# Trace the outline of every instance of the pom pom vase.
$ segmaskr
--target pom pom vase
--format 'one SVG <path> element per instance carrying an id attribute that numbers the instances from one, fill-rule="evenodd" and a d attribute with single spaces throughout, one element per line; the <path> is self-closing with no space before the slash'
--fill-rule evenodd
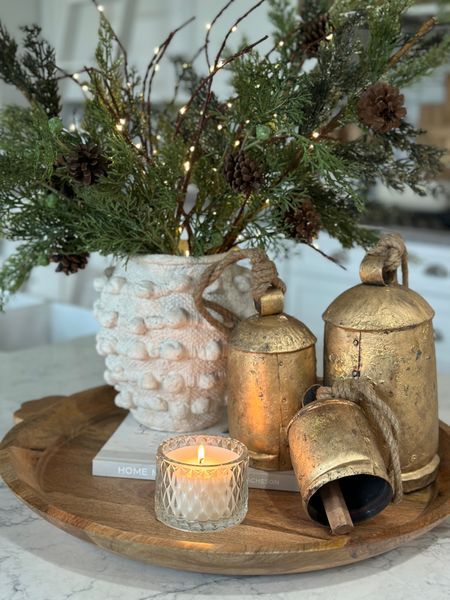
<path id="1" fill-rule="evenodd" d="M 193 292 L 205 270 L 212 264 L 221 260 L 223 255 L 199 257 L 184 257 L 165 255 L 140 255 L 106 269 L 104 277 L 96 279 L 94 284 L 101 297 L 94 303 L 94 313 L 101 327 L 97 337 L 97 351 L 106 358 L 105 380 L 118 391 L 115 401 L 117 405 L 130 410 L 137 421 L 153 429 L 177 432 L 190 432 L 207 428 L 219 421 L 222 416 L 225 399 L 226 335 L 213 327 L 198 312 L 193 299 Z M 233 264 L 226 269 L 219 279 L 205 291 L 204 297 L 231 310 L 241 318 L 246 318 L 255 311 L 250 291 L 250 272 L 245 268 Z"/>

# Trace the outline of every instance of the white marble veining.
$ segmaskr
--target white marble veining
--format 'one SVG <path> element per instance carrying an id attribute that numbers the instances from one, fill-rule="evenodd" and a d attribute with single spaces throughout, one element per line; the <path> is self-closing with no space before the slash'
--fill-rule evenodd
<path id="1" fill-rule="evenodd" d="M 442 600 L 450 597 L 450 520 L 424 536 L 386 554 L 358 564 L 320 572 L 295 575 L 254 577 L 231 577 L 195 574 L 155 567 L 120 557 L 72 537 L 41 519 L 16 499 L 0 481 L 0 600 L 148 600 L 152 599 L 185 600 L 209 596 L 215 599 L 246 599 L 264 597 L 276 600 L 306 599 L 311 600 L 368 600 L 379 598 L 386 600 Z M 0 355 L 0 437 L 11 427 L 13 411 L 24 401 L 51 394 L 68 394 L 102 383 L 103 360 L 95 354 L 93 338 L 83 338 L 69 343 Z M 441 417 L 450 422 L 450 375 L 439 378 Z"/>

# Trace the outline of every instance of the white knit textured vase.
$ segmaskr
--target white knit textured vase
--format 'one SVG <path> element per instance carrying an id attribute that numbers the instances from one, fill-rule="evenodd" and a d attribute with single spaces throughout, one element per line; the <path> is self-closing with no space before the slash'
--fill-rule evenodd
<path id="1" fill-rule="evenodd" d="M 154 429 L 178 432 L 190 432 L 210 427 L 222 417 L 224 404 L 226 355 L 226 336 L 211 325 L 198 313 L 193 298 L 193 291 L 205 269 L 224 256 L 220 255 L 195 258 L 164 255 L 141 255 L 106 270 L 105 277 L 96 279 L 94 284 L 101 297 L 94 303 L 94 313 L 101 326 L 97 339 L 97 351 L 106 358 L 105 380 L 118 391 L 115 401 L 117 405 L 130 410 L 138 422 Z M 242 319 L 255 312 L 250 290 L 250 272 L 242 267 L 232 264 L 206 292 L 205 297 L 231 310 Z"/>

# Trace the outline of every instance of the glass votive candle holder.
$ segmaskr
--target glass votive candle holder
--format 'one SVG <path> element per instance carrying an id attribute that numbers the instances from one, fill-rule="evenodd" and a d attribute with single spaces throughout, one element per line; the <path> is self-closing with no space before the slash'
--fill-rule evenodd
<path id="1" fill-rule="evenodd" d="M 245 445 L 238 441 L 227 437 L 207 435 L 181 435 L 167 440 L 160 445 L 157 452 L 157 464 L 155 502 L 156 518 L 168 526 L 185 531 L 205 532 L 229 527 L 240 523 L 247 513 L 248 501 L 248 451 Z"/>

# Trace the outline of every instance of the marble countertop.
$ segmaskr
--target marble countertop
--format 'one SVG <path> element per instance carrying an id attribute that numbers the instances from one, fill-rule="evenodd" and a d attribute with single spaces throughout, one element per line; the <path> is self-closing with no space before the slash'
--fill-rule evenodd
<path id="1" fill-rule="evenodd" d="M 420 598 L 440 600 L 450 596 L 450 520 L 422 537 L 384 555 L 353 565 L 313 573 L 279 576 L 237 577 L 196 574 L 155 567 L 120 557 L 70 536 L 37 516 L 16 498 L 0 480 L 0 600 L 148 600 L 158 598 L 173 600 L 209 597 L 217 599 L 247 599 L 267 596 L 276 600 L 306 599 L 363 600 L 375 598 L 402 600 Z M 15 352 L 0 354 L 0 438 L 12 426 L 12 414 L 24 401 L 48 395 L 73 393 L 102 383 L 103 359 L 95 355 L 93 338 L 81 338 L 72 342 Z M 441 419 L 450 422 L 450 374 L 439 377 Z"/>

